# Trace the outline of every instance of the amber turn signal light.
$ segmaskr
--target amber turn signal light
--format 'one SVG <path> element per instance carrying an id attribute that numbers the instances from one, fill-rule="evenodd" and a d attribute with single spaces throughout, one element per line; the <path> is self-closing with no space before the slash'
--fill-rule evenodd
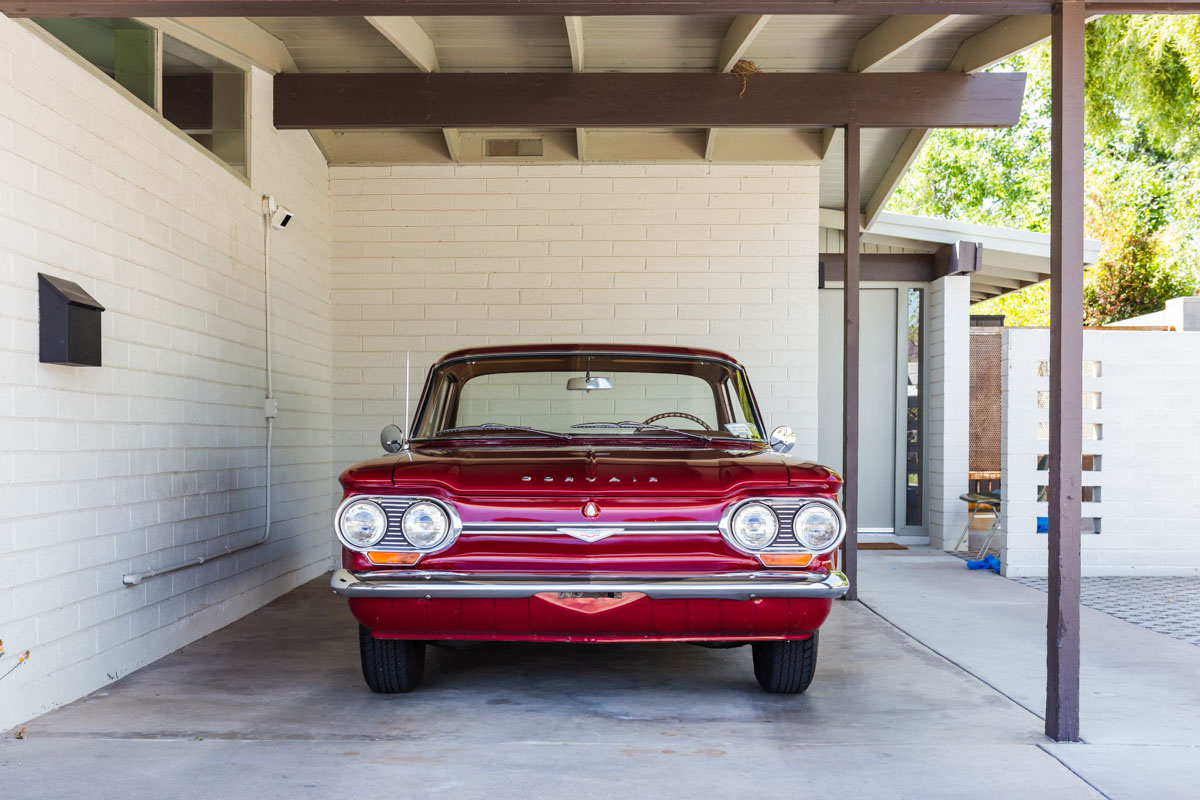
<path id="1" fill-rule="evenodd" d="M 796 554 L 792 553 L 782 554 L 760 553 L 759 557 L 761 561 L 765 566 L 787 567 L 803 567 L 808 566 L 812 561 L 814 557 L 810 554 Z"/>
<path id="2" fill-rule="evenodd" d="M 415 564 L 419 559 L 422 554 L 413 552 L 403 553 L 370 551 L 366 554 L 373 564 L 384 565 L 390 565 L 409 566 Z"/>

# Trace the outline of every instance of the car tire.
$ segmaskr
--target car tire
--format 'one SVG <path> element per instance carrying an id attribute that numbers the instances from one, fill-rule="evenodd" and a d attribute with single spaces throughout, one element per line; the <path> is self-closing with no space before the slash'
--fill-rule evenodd
<path id="1" fill-rule="evenodd" d="M 755 676 L 762 689 L 768 692 L 794 694 L 803 693 L 810 685 L 815 674 L 818 650 L 818 635 L 815 631 L 808 639 L 771 642 L 759 642 L 752 645 L 754 670 Z"/>
<path id="2" fill-rule="evenodd" d="M 375 638 L 365 626 L 359 625 L 359 637 L 361 664 L 364 678 L 371 691 L 378 693 L 407 693 L 416 688 L 423 678 L 425 661 L 425 642 L 419 641 Z"/>

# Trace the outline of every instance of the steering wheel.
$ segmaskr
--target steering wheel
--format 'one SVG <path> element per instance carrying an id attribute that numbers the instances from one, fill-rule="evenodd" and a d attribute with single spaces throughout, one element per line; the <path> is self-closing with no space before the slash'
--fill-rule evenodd
<path id="1" fill-rule="evenodd" d="M 704 430 L 709 431 L 713 430 L 705 421 L 698 417 L 693 415 L 681 412 L 664 412 L 653 416 L 645 420 L 643 424 L 650 424 L 662 419 L 672 417 L 683 418 L 698 423 Z"/>

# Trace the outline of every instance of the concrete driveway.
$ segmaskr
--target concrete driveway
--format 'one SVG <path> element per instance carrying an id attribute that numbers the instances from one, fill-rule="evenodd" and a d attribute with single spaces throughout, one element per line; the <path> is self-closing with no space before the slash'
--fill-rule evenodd
<path id="1" fill-rule="evenodd" d="M 1035 715 L 925 647 L 864 606 L 840 602 L 823 633 L 818 677 L 806 696 L 784 697 L 762 694 L 752 678 L 749 649 L 711 650 L 685 645 L 493 645 L 467 651 L 431 650 L 425 685 L 410 696 L 372 696 L 360 678 L 353 619 L 321 578 L 234 624 L 86 698 L 28 723 L 24 740 L 0 740 L 0 768 L 5 796 L 26 798 L 155 797 L 441 796 L 458 797 L 796 796 L 810 791 L 844 797 L 1004 798 L 1031 793 L 1061 800 L 1102 796 L 1043 749 L 1042 723 Z"/>

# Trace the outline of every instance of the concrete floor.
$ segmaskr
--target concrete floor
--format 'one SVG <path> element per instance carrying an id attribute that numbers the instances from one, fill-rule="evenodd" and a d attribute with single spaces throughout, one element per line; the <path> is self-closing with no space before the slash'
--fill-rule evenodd
<path id="1" fill-rule="evenodd" d="M 431 650 L 425 683 L 415 694 L 388 697 L 370 694 L 359 673 L 354 621 L 322 577 L 246 618 L 86 698 L 28 723 L 25 740 L 0 739 L 0 783 L 6 796 L 27 798 L 156 797 L 288 798 L 385 791 L 390 796 L 502 797 L 727 796 L 795 796 L 809 788 L 828 796 L 887 798 L 1140 797 L 1139 775 L 1160 771 L 1162 752 L 1145 750 L 1150 762 L 1099 793 L 1086 777 L 1090 768 L 1102 772 L 1112 757 L 1091 746 L 1048 747 L 1036 713 L 926 646 L 884 618 L 889 612 L 876 591 L 873 607 L 841 602 L 822 634 L 819 675 L 806 695 L 794 697 L 767 696 L 753 682 L 749 649 L 711 650 L 683 645 L 493 645 L 467 651 Z M 899 561 L 886 551 L 864 553 L 864 581 L 873 570 L 881 584 Z M 1014 590 L 1045 599 L 1038 591 L 991 576 Z M 1179 740 L 1165 757 L 1181 757 L 1187 747 Z M 957 559 L 934 555 L 957 570 L 966 573 Z"/>

